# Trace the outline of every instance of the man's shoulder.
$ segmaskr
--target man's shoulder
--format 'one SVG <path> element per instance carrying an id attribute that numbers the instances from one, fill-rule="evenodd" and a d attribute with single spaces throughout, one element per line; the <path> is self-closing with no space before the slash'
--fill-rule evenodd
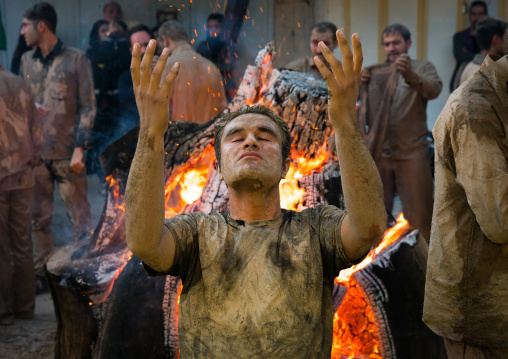
<path id="1" fill-rule="evenodd" d="M 443 134 L 452 132 L 466 124 L 475 121 L 481 121 L 486 124 L 495 120 L 495 115 L 493 118 L 492 99 L 496 98 L 496 93 L 485 78 L 480 72 L 476 72 L 450 95 L 443 109 L 436 122 L 433 132 L 435 137 Z"/>
<path id="2" fill-rule="evenodd" d="M 70 47 L 65 46 L 62 51 L 61 56 L 74 57 L 86 57 L 86 53 L 78 48 Z"/>
<path id="3" fill-rule="evenodd" d="M 26 51 L 21 57 L 21 61 L 22 63 L 28 61 L 33 61 L 33 57 L 35 52 L 35 49 L 33 49 Z"/>
<path id="4" fill-rule="evenodd" d="M 454 40 L 458 40 L 463 38 L 467 36 L 470 31 L 470 29 L 469 27 L 465 29 L 457 32 L 453 35 Z"/>

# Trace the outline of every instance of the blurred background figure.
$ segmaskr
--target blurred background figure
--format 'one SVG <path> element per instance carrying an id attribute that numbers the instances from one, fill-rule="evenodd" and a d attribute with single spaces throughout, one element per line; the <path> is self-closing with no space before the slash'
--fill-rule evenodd
<path id="1" fill-rule="evenodd" d="M 239 58 L 242 52 L 237 44 L 233 45 L 226 36 L 223 28 L 224 18 L 222 14 L 212 13 L 207 20 L 207 39 L 199 43 L 196 51 L 202 56 L 214 63 L 221 73 L 228 101 L 231 101 L 234 96 L 239 85 L 238 79 L 242 74 L 238 72 L 239 62 Z"/>
<path id="2" fill-rule="evenodd" d="M 488 14 L 487 5 L 484 1 L 473 1 L 469 6 L 469 17 L 470 27 L 454 34 L 453 39 L 453 52 L 456 62 L 456 66 L 450 82 L 450 93 L 457 88 L 453 85 L 456 84 L 455 79 L 459 68 L 462 63 L 472 61 L 475 55 L 481 51 L 475 37 L 477 22 L 482 18 Z"/>
<path id="3" fill-rule="evenodd" d="M 131 74 L 128 67 L 127 70 L 120 75 L 118 81 L 119 107 L 120 112 L 119 117 L 119 124 L 120 134 L 125 134 L 133 128 L 139 125 L 139 115 L 133 90 L 133 84 Z M 132 53 L 132 48 L 135 43 L 139 43 L 141 47 L 141 56 L 143 56 L 145 52 L 149 42 L 152 37 L 151 31 L 149 27 L 141 24 L 134 27 L 129 30 L 127 35 L 127 39 L 130 53 Z M 131 57 L 129 53 L 128 59 L 130 64 Z"/>
<path id="4" fill-rule="evenodd" d="M 103 12 L 103 19 L 109 22 L 115 22 L 122 21 L 123 17 L 123 14 L 121 6 L 116 2 L 112 1 L 104 5 Z"/>
<path id="5" fill-rule="evenodd" d="M 321 74 L 314 62 L 313 58 L 317 55 L 323 63 L 328 64 L 322 53 L 318 45 L 322 41 L 333 52 L 338 45 L 336 36 L 337 28 L 335 24 L 328 22 L 321 22 L 316 24 L 311 28 L 310 39 L 310 43 L 311 57 L 303 57 L 290 62 L 286 67 L 289 69 L 311 73 L 318 78 L 322 78 Z"/>
<path id="6" fill-rule="evenodd" d="M 15 75 L 19 75 L 21 59 L 22 55 L 26 52 L 31 49 L 26 43 L 24 36 L 20 34 L 18 37 L 18 40 L 16 44 L 16 47 L 13 54 L 11 64 L 11 72 L 15 74 Z"/>
<path id="7" fill-rule="evenodd" d="M 506 21 L 486 16 L 477 22 L 475 38 L 481 50 L 480 53 L 476 54 L 470 62 L 462 63 L 457 72 L 455 80 L 455 88 L 457 88 L 478 70 L 488 54 L 494 54 L 502 57 L 508 49 L 507 45 L 507 25 Z"/>
<path id="8" fill-rule="evenodd" d="M 90 149 L 87 158 L 87 173 L 96 173 L 104 186 L 106 182 L 98 157 L 104 148 L 114 141 L 119 132 L 118 124 L 119 110 L 118 80 L 121 74 L 130 68 L 130 57 L 129 46 L 125 37 L 124 27 L 116 21 L 108 21 L 101 19 L 94 24 L 90 33 L 89 47 L 86 53 L 87 57 L 90 61 L 92 68 L 97 107 L 97 111 L 92 132 Z M 100 190 L 105 193 L 105 187 Z"/>
<path id="9" fill-rule="evenodd" d="M 180 120 L 198 123 L 204 123 L 209 121 L 220 113 L 227 105 L 225 94 L 220 72 L 214 64 L 192 49 L 187 32 L 182 24 L 171 19 L 160 26 L 159 33 L 165 48 L 169 48 L 171 53 L 164 71 L 162 78 L 166 76 L 176 62 L 180 62 L 179 76 L 175 80 L 170 92 L 169 102 L 170 112 L 169 117 L 170 121 Z M 176 92 L 179 100 L 174 100 Z"/>
<path id="10" fill-rule="evenodd" d="M 14 324 L 15 319 L 33 319 L 35 306 L 35 275 L 33 261 L 33 252 L 30 234 L 31 221 L 30 210 L 32 191 L 34 185 L 33 168 L 39 161 L 42 142 L 42 134 L 41 121 L 38 116 L 33 97 L 29 88 L 21 78 L 6 71 L 0 65 L 0 250 L 0 325 L 9 325 Z"/>

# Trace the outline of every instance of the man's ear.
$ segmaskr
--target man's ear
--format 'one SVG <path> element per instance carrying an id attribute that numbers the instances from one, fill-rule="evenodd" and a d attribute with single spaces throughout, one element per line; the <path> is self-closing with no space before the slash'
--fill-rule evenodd
<path id="1" fill-rule="evenodd" d="M 286 176 L 290 168 L 291 162 L 291 161 L 288 157 L 284 162 L 283 169 L 282 167 L 281 179 L 285 179 Z"/>
<path id="2" fill-rule="evenodd" d="M 214 162 L 214 167 L 219 174 L 219 181 L 223 181 L 224 179 L 218 162 L 217 161 L 216 159 Z"/>
<path id="3" fill-rule="evenodd" d="M 406 43 L 408 50 L 410 48 L 412 44 L 412 40 L 410 38 Z"/>
<path id="4" fill-rule="evenodd" d="M 39 21 L 37 24 L 37 31 L 42 33 L 47 27 L 45 23 L 43 21 Z"/>

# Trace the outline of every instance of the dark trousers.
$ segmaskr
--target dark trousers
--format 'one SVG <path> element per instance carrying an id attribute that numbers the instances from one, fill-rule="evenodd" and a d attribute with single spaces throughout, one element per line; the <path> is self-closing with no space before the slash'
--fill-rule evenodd
<path id="1" fill-rule="evenodd" d="M 455 341 L 445 338 L 444 339 L 445 345 L 448 357 L 448 359 L 504 359 L 508 358 L 508 346 L 501 348 L 491 348 L 483 347 L 461 342 Z"/>
<path id="2" fill-rule="evenodd" d="M 0 191 L 0 322 L 12 321 L 15 317 L 29 319 L 33 317 L 35 304 L 35 280 L 32 243 L 30 236 L 30 208 L 32 188 Z"/>
<path id="3" fill-rule="evenodd" d="M 392 212 L 395 193 L 397 192 L 400 198 L 402 204 L 404 216 L 412 227 L 419 230 L 422 235 L 428 242 L 430 238 L 433 204 L 433 186 L 430 162 L 428 156 L 423 156 L 418 158 L 403 160 L 396 160 L 389 158 L 381 158 L 377 165 L 381 178 L 383 184 L 385 205 L 388 211 Z"/>
<path id="4" fill-rule="evenodd" d="M 32 222 L 35 268 L 36 275 L 44 276 L 43 266 L 48 256 L 52 253 L 54 248 L 52 226 L 54 183 L 56 182 L 67 213 L 73 225 L 73 236 L 75 240 L 78 240 L 89 237 L 91 233 L 91 218 L 90 205 L 87 198 L 87 182 L 85 168 L 79 173 L 75 173 L 69 166 L 70 160 L 46 160 L 34 168 L 35 185 L 32 204 Z"/>

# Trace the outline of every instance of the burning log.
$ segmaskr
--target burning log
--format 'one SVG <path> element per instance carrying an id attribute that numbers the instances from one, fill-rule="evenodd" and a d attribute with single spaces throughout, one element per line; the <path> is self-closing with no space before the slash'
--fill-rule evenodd
<path id="1" fill-rule="evenodd" d="M 134 129 L 105 150 L 101 156 L 101 163 L 110 185 L 102 215 L 89 243 L 74 243 L 59 250 L 50 257 L 46 268 L 57 319 L 56 357 L 132 358 L 143 357 L 178 358 L 178 303 L 181 287 L 180 278 L 171 277 L 149 278 L 143 270 L 140 260 L 127 250 L 125 240 L 124 192 L 130 166 L 136 147 L 138 131 Z M 333 204 L 344 209 L 340 179 L 339 167 L 334 154 L 335 149 L 332 129 L 327 120 L 327 90 L 325 82 L 304 73 L 273 68 L 274 47 L 272 43 L 259 53 L 255 66 L 248 66 L 238 93 L 225 111 L 233 111 L 245 104 L 262 104 L 273 109 L 287 121 L 293 140 L 290 157 L 292 164 L 286 180 L 280 184 L 284 208 L 298 210 L 323 204 Z M 166 216 L 193 211 L 225 211 L 228 207 L 227 187 L 219 180 L 213 165 L 214 160 L 213 143 L 214 118 L 204 125 L 178 121 L 170 124 L 165 137 Z M 363 269 L 362 274 L 355 273 L 352 277 L 359 285 L 353 286 L 348 282 L 337 283 L 334 295 L 336 305 L 340 309 L 356 289 L 356 293 L 368 293 L 367 269 Z M 382 318 L 374 307 L 380 303 L 366 295 L 363 307 L 372 307 L 373 318 Z M 377 333 L 380 343 L 378 353 L 390 353 L 381 335 Z M 374 319 L 374 327 L 386 325 L 394 332 L 393 324 Z M 415 264 L 420 275 L 423 267 Z M 400 274 L 410 273 L 414 269 L 408 269 Z"/>

